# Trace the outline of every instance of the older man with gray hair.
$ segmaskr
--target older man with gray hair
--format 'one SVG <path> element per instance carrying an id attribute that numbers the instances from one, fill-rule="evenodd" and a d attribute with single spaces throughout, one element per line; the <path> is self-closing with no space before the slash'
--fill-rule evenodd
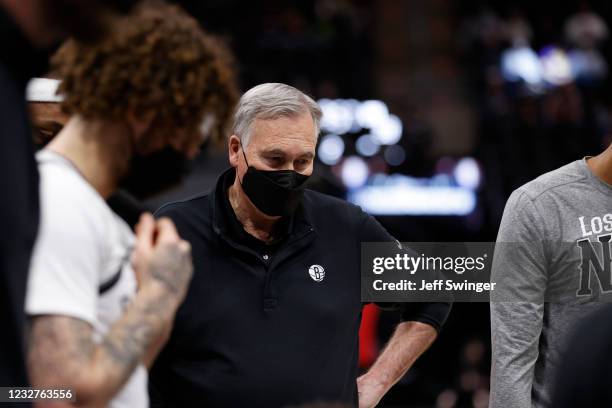
<path id="1" fill-rule="evenodd" d="M 164 205 L 156 215 L 172 218 L 182 238 L 191 242 L 194 262 L 194 277 L 185 301 L 178 313 L 170 340 L 152 370 L 150 386 L 152 407 L 279 407 L 321 401 L 373 407 L 435 339 L 450 310 L 449 303 L 422 303 L 396 305 L 401 314 L 401 323 L 378 360 L 368 372 L 358 378 L 358 336 L 362 307 L 360 296 L 360 242 L 394 241 L 377 221 L 357 207 L 343 201 L 305 189 L 305 183 L 312 173 L 321 112 L 315 101 L 295 88 L 283 84 L 269 83 L 254 87 L 243 95 L 236 110 L 233 132 L 228 141 L 230 169 L 221 175 L 213 191 L 188 200 Z"/>

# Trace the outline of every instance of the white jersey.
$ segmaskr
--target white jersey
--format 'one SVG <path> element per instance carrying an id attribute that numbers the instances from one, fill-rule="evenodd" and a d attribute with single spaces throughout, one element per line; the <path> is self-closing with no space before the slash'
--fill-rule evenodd
<path id="1" fill-rule="evenodd" d="M 98 343 L 102 340 L 114 322 L 119 319 L 136 292 L 137 286 L 135 274 L 129 262 L 135 237 L 128 225 L 108 207 L 105 201 L 68 160 L 50 151 L 44 150 L 36 154 L 40 177 L 41 222 L 31 264 L 26 299 L 26 311 L 29 316 L 47 314 L 68 316 L 84 320 L 93 326 L 93 340 Z M 147 378 L 146 370 L 142 364 L 137 367 L 129 380 L 108 406 L 114 408 L 135 408 L 148 407 Z"/>

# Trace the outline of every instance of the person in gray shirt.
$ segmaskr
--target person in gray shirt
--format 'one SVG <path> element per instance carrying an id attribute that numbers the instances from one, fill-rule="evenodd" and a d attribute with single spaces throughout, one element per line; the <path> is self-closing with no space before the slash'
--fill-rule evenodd
<path id="1" fill-rule="evenodd" d="M 543 175 L 514 191 L 507 202 L 497 238 L 491 280 L 498 283 L 500 291 L 491 297 L 491 331 L 492 353 L 490 408 L 549 407 L 556 370 L 562 357 L 571 327 L 604 301 L 609 301 L 612 285 L 610 240 L 612 236 L 612 146 L 599 156 L 578 160 Z"/>

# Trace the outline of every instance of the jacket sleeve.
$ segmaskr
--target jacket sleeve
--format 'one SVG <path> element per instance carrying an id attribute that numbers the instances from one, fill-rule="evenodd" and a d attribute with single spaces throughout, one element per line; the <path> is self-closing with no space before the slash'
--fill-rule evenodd
<path id="1" fill-rule="evenodd" d="M 431 325 L 439 332 L 444 324 L 449 314 L 452 307 L 452 302 L 435 302 L 387 303 L 377 302 L 376 305 L 384 310 L 399 310 L 401 321 L 415 321 Z M 391 235 L 385 229 L 378 221 L 368 214 L 362 213 L 363 218 L 363 222 L 361 230 L 361 242 L 397 242 L 397 240 Z"/>

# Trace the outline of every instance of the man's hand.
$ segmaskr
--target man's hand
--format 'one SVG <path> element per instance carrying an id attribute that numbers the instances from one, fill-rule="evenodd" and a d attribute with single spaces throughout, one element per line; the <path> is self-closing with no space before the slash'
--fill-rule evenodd
<path id="1" fill-rule="evenodd" d="M 376 361 L 367 373 L 357 379 L 360 408 L 375 407 L 385 394 L 408 370 L 416 360 L 431 344 L 437 336 L 437 332 L 431 325 L 418 322 L 403 322 L 398 325 L 395 332 Z"/>
<path id="2" fill-rule="evenodd" d="M 359 408 L 375 408 L 387 391 L 383 384 L 379 383 L 366 374 L 361 376 L 357 380 L 359 404 Z"/>
<path id="3" fill-rule="evenodd" d="M 180 238 L 172 221 L 166 218 L 155 221 L 150 214 L 146 213 L 141 216 L 140 221 L 136 227 L 136 246 L 131 260 L 137 275 L 140 287 L 145 287 L 151 284 L 160 285 L 169 291 L 176 300 L 180 304 L 184 298 L 193 273 L 190 244 Z"/>

